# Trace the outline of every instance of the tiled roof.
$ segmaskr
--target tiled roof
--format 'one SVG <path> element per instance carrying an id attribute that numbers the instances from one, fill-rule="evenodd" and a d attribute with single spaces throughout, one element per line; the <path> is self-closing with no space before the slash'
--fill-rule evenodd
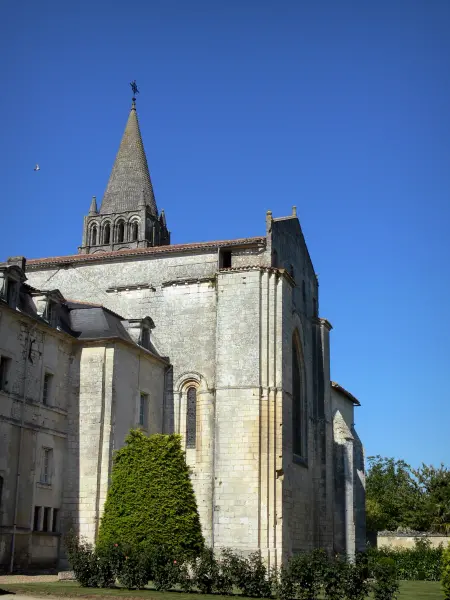
<path id="1" fill-rule="evenodd" d="M 140 204 L 144 203 L 149 206 L 152 213 L 157 216 L 157 208 L 137 116 L 134 100 L 132 106 L 121 142 L 112 170 L 100 209 L 100 214 L 119 213 L 132 210 L 137 210 Z"/>
<path id="2" fill-rule="evenodd" d="M 80 254 L 63 256 L 32 259 L 26 261 L 27 270 L 31 270 L 35 267 L 66 264 L 81 262 L 90 262 L 101 261 L 107 259 L 113 260 L 136 256 L 158 254 L 188 252 L 194 250 L 202 250 L 215 249 L 220 247 L 239 246 L 253 246 L 257 244 L 265 244 L 266 237 L 252 237 L 230 240 L 226 240 L 185 244 L 178 244 L 152 247 L 146 248 L 128 249 L 110 252 L 100 252 L 92 254 Z"/>
<path id="3" fill-rule="evenodd" d="M 336 382 L 332 381 L 331 382 L 331 387 L 337 391 L 341 392 L 344 395 L 349 399 L 357 406 L 361 406 L 359 400 L 344 388 Z"/>

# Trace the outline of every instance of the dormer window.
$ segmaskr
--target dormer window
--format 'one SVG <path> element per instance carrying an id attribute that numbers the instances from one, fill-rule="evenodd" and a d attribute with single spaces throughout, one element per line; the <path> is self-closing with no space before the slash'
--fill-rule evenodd
<path id="1" fill-rule="evenodd" d="M 54 303 L 50 300 L 48 300 L 47 303 L 46 312 L 45 317 L 49 324 L 53 324 L 54 316 L 55 316 Z"/>
<path id="2" fill-rule="evenodd" d="M 10 278 L 8 278 L 6 282 L 6 288 L 7 286 L 6 294 L 6 298 L 8 305 L 12 308 L 16 308 L 17 302 L 17 296 L 18 282 Z"/>
<path id="3" fill-rule="evenodd" d="M 150 349 L 150 330 L 147 326 L 143 326 L 141 334 L 141 340 L 140 345 L 146 349 Z"/>
<path id="4" fill-rule="evenodd" d="M 5 263 L 0 263 L 0 296 L 11 308 L 15 309 L 19 302 L 19 295 L 21 284 L 26 281 L 24 270 L 25 266 L 25 259 L 22 257 L 12 257 Z"/>

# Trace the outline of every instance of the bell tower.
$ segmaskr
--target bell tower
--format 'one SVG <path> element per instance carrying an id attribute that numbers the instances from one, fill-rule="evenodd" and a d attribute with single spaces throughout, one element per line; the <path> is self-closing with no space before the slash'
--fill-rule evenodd
<path id="1" fill-rule="evenodd" d="M 78 251 L 83 254 L 164 245 L 170 244 L 170 233 L 167 228 L 164 211 L 158 212 L 136 111 L 136 93 L 139 93 L 135 81 L 131 84 L 133 92 L 132 104 L 125 129 L 99 210 L 95 196 L 92 199 L 89 212 L 84 218 L 83 239 Z"/>

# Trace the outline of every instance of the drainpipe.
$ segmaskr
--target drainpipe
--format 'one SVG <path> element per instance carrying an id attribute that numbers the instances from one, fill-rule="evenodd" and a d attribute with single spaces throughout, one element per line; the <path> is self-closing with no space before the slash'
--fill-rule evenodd
<path id="1" fill-rule="evenodd" d="M 27 337 L 25 358 L 23 391 L 21 401 L 21 413 L 20 426 L 19 441 L 18 456 L 17 460 L 18 462 L 16 478 L 14 512 L 13 529 L 11 545 L 10 572 L 12 574 L 14 567 L 14 559 L 17 525 L 18 503 L 19 497 L 20 479 L 21 475 L 20 470 L 20 465 L 22 446 L 24 423 L 27 382 L 27 372 L 30 349 L 31 345 L 30 340 L 32 334 L 35 330 L 37 326 L 36 322 L 28 331 Z"/>

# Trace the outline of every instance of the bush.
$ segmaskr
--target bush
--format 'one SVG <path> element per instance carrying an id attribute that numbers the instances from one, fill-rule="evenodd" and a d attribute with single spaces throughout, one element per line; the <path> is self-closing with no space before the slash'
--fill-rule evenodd
<path id="1" fill-rule="evenodd" d="M 272 596 L 273 579 L 270 575 L 261 557 L 260 552 L 255 552 L 246 557 L 229 550 L 224 550 L 222 555 L 221 564 L 221 569 L 222 575 L 228 581 L 236 586 L 244 596 L 262 598 L 268 598 Z"/>
<path id="2" fill-rule="evenodd" d="M 68 559 L 74 571 L 75 577 L 82 587 L 109 587 L 113 585 L 115 580 L 114 572 L 110 558 L 95 552 L 91 544 L 89 544 L 82 540 L 71 531 L 64 539 Z"/>
<path id="3" fill-rule="evenodd" d="M 345 597 L 349 600 L 364 600 L 368 595 L 370 591 L 370 586 L 368 580 L 368 576 L 367 561 L 365 555 L 357 555 L 355 563 L 348 563 L 345 571 L 344 588 Z"/>
<path id="4" fill-rule="evenodd" d="M 442 554 L 442 560 L 441 569 L 442 567 L 441 576 L 441 582 L 445 597 L 445 600 L 450 600 L 450 542 L 447 547 Z"/>
<path id="5" fill-rule="evenodd" d="M 123 561 L 120 561 L 117 576 L 119 583 L 128 589 L 143 589 L 147 584 L 150 578 L 151 573 L 149 559 L 146 553 L 135 549 L 127 549 Z"/>
<path id="6" fill-rule="evenodd" d="M 200 555 L 192 564 L 193 582 L 200 592 L 206 594 L 210 594 L 214 592 L 225 594 L 231 593 L 232 589 L 232 582 L 228 568 L 224 569 L 221 563 L 214 554 L 213 550 L 209 548 L 205 548 Z"/>
<path id="7" fill-rule="evenodd" d="M 411 549 L 403 548 L 390 548 L 386 547 L 376 548 L 369 548 L 367 552 L 371 573 L 373 572 L 373 567 L 382 557 L 392 559 L 395 563 L 397 575 L 400 580 L 416 580 L 439 581 L 441 576 L 442 545 L 433 549 L 430 541 L 418 538 L 415 543 L 415 547 Z"/>
<path id="8" fill-rule="evenodd" d="M 319 549 L 309 553 L 302 553 L 292 556 L 287 564 L 281 567 L 276 588 L 277 597 L 281 600 L 289 600 L 296 597 L 300 600 L 317 600 L 323 581 L 328 562 L 326 554 Z"/>
<path id="9" fill-rule="evenodd" d="M 172 556 L 198 555 L 204 545 L 194 492 L 181 446 L 180 436 L 156 434 L 148 437 L 138 430 L 132 430 L 127 437 L 125 446 L 115 453 L 111 481 L 100 526 L 98 545 L 99 549 L 110 548 L 116 543 L 123 547 L 135 548 L 153 546 L 165 546 Z"/>
<path id="10" fill-rule="evenodd" d="M 342 600 L 345 596 L 345 587 L 348 564 L 338 557 L 333 561 L 329 561 L 323 570 L 323 587 L 326 600 Z"/>
<path id="11" fill-rule="evenodd" d="M 156 547 L 155 546 L 147 548 L 148 561 L 150 568 L 149 579 L 152 579 L 156 589 L 160 591 L 166 591 L 175 586 L 179 579 L 180 562 L 173 558 L 173 555 L 167 547 L 163 546 Z"/>
<path id="12" fill-rule="evenodd" d="M 373 589 L 374 600 L 392 600 L 397 597 L 397 593 L 399 589 L 394 559 L 383 557 L 382 556 L 374 567 L 374 573 L 375 581 L 372 589 Z"/>

